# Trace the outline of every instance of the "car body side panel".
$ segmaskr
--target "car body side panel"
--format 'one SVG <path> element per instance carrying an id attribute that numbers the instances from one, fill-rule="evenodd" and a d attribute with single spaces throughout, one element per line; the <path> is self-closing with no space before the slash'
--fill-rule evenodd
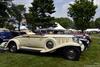
<path id="1" fill-rule="evenodd" d="M 41 53 L 44 53 L 52 51 L 57 49 L 60 48 L 68 46 L 73 46 L 80 47 L 81 48 L 80 44 L 73 41 L 72 38 L 73 37 L 65 37 L 65 34 L 63 37 L 62 35 L 60 36 L 61 35 L 57 36 L 58 35 L 55 36 L 51 35 L 53 36 L 49 36 L 37 35 L 22 35 L 24 36 L 19 36 L 12 39 L 8 42 L 8 45 L 10 41 L 14 41 L 16 44 L 18 48 L 19 49 L 24 47 L 25 48 L 29 48 L 30 50 L 30 48 L 34 50 L 40 50 Z M 50 49 L 46 47 L 47 40 L 48 41 L 52 41 L 54 45 L 52 49 L 51 47 Z"/>
<path id="2" fill-rule="evenodd" d="M 37 37 L 34 37 L 36 38 L 30 38 L 30 47 L 43 48 L 44 46 L 44 38 L 39 37 L 41 38 Z"/>

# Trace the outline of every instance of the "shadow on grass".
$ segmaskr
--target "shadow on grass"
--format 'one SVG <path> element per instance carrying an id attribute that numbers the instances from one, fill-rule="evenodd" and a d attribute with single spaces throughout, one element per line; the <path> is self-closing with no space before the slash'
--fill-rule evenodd
<path id="1" fill-rule="evenodd" d="M 40 53 L 39 51 L 29 50 L 18 50 L 17 53 L 24 54 L 34 55 L 44 57 L 51 57 L 62 58 L 62 54 L 59 53 L 55 51 L 56 52 L 50 53 Z"/>
<path id="2" fill-rule="evenodd" d="M 27 49 L 20 49 L 22 50 L 18 50 L 16 53 L 20 54 L 24 54 L 33 55 L 39 56 L 43 57 L 41 56 L 46 57 L 53 57 L 62 58 L 62 54 L 58 53 L 60 52 L 55 51 L 51 53 L 40 53 L 40 51 L 36 51 Z M 0 53 L 9 52 L 8 50 L 3 50 L 5 49 L 0 47 Z"/>

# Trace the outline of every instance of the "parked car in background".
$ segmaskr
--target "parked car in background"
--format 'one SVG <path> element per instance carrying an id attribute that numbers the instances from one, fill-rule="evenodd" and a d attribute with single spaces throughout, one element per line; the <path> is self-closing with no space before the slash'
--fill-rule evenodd
<path id="1" fill-rule="evenodd" d="M 14 37 L 26 34 L 25 32 L 13 31 L 11 31 L 12 36 L 14 39 Z"/>
<path id="2" fill-rule="evenodd" d="M 10 39 L 12 38 L 12 34 L 9 30 L 4 28 L 0 28 L 0 43 L 5 42 L 6 42 Z"/>
<path id="3" fill-rule="evenodd" d="M 27 34 L 35 34 L 31 31 L 29 30 L 23 30 L 19 31 L 11 31 L 13 37 L 14 37 Z"/>
<path id="4" fill-rule="evenodd" d="M 39 29 L 35 30 L 35 33 L 38 34 L 64 34 L 65 32 L 65 30 L 59 30 L 51 28 L 46 28 L 42 29 Z"/>
<path id="5" fill-rule="evenodd" d="M 34 34 L 32 31 L 28 30 L 15 31 L 11 31 L 8 29 L 4 28 L 0 28 L 0 43 L 5 42 L 9 41 L 8 40 L 13 38 L 17 36 L 28 34 Z"/>
<path id="6" fill-rule="evenodd" d="M 91 43 L 91 41 L 92 41 L 90 36 L 87 34 L 75 34 L 73 35 L 77 38 L 84 44 L 85 48 L 85 49 L 89 47 Z"/>

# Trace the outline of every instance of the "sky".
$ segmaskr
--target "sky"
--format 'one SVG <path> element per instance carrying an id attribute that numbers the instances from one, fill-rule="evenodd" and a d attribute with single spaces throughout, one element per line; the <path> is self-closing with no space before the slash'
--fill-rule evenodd
<path id="1" fill-rule="evenodd" d="M 68 9 L 69 5 L 70 4 L 74 3 L 74 0 L 54 0 L 55 10 L 56 11 L 53 15 L 52 13 L 52 16 L 57 17 L 68 17 L 67 14 Z M 28 10 L 28 7 L 30 7 L 33 0 L 14 0 L 14 3 L 19 4 L 25 4 L 25 6 Z M 94 4 L 98 6 L 97 11 L 96 9 L 96 13 L 94 17 L 95 18 L 96 18 L 100 17 L 100 0 L 94 0 Z"/>

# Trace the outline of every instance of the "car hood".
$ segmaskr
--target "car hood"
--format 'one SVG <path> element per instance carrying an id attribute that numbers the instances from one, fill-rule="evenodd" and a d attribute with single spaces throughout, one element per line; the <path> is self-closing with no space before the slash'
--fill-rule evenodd
<path id="1" fill-rule="evenodd" d="M 59 35 L 44 35 L 44 37 L 74 37 L 74 35 L 61 35 L 57 34 Z"/>

